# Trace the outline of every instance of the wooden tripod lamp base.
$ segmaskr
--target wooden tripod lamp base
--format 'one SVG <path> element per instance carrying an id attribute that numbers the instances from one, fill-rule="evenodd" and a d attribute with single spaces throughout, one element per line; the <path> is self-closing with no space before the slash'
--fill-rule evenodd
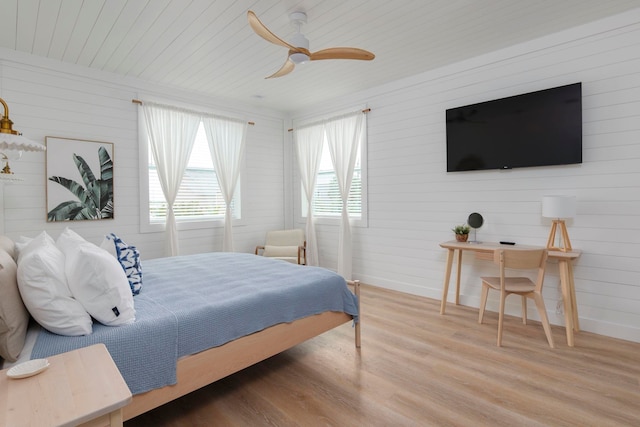
<path id="1" fill-rule="evenodd" d="M 571 242 L 570 241 L 565 223 L 565 221 L 561 219 L 555 219 L 553 221 L 551 229 L 547 243 L 547 250 L 554 250 L 566 252 L 572 250 Z M 555 244 L 557 229 L 560 228 L 560 246 L 554 246 Z"/>

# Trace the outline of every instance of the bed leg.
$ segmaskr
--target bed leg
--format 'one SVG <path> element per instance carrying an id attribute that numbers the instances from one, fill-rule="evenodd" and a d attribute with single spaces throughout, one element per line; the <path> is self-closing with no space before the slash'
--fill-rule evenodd
<path id="1" fill-rule="evenodd" d="M 354 286 L 354 293 L 357 297 L 358 305 L 359 321 L 355 325 L 355 344 L 356 348 L 361 348 L 361 330 L 362 314 L 360 308 L 360 280 L 349 280 L 347 284 Z"/>

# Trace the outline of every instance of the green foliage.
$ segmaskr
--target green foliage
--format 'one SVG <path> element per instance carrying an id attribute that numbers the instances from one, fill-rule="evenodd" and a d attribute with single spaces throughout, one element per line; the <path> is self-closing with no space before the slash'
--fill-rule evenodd
<path id="1" fill-rule="evenodd" d="M 99 147 L 98 154 L 100 165 L 100 179 L 96 179 L 95 175 L 84 159 L 74 153 L 73 160 L 82 178 L 84 186 L 73 180 L 62 177 L 54 176 L 47 178 L 61 185 L 72 193 L 78 199 L 62 202 L 48 213 L 49 221 L 113 218 L 113 163 L 105 147 Z"/>
<path id="2" fill-rule="evenodd" d="M 465 224 L 466 225 L 459 225 L 455 226 L 452 230 L 455 234 L 462 235 L 469 234 L 470 230 L 470 228 L 469 226 Z"/>

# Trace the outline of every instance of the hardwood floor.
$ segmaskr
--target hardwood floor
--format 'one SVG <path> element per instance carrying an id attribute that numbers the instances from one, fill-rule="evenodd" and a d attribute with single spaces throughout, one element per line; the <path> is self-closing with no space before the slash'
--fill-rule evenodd
<path id="1" fill-rule="evenodd" d="M 541 324 L 531 321 L 525 327 L 519 318 L 506 316 L 502 348 L 495 347 L 498 314 L 486 311 L 483 325 L 477 323 L 478 308 L 449 305 L 445 317 L 439 314 L 439 301 L 362 285 L 362 349 L 355 350 L 352 325 L 344 325 L 263 362 L 125 423 L 125 427 L 159 426 L 486 426 L 640 426 L 640 344 L 582 332 L 577 334 L 574 349 L 567 346 L 563 327 L 552 327 L 556 348 L 549 348 Z"/>

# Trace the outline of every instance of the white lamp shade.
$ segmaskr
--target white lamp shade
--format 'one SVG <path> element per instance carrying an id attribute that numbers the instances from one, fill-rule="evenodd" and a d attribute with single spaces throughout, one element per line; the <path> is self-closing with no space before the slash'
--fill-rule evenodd
<path id="1" fill-rule="evenodd" d="M 20 135 L 11 134 L 7 133 L 0 133 L 0 152 L 5 150 L 20 151 L 45 151 L 46 147 L 44 145 L 34 141 L 32 141 Z"/>
<path id="2" fill-rule="evenodd" d="M 553 195 L 551 196 L 543 196 L 542 205 L 542 216 L 548 218 L 573 218 L 576 213 L 576 198 L 573 196 Z"/>

